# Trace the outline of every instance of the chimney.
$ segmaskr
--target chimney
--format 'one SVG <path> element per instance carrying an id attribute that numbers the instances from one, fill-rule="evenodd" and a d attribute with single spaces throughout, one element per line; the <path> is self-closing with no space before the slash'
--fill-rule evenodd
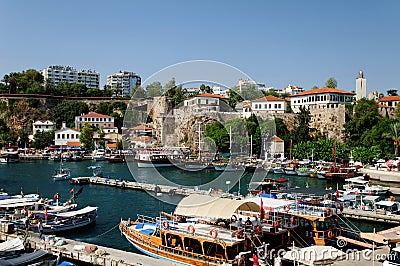
<path id="1" fill-rule="evenodd" d="M 62 125 L 61 129 L 67 128 L 66 127 L 66 122 L 64 121 L 63 120 Z"/>

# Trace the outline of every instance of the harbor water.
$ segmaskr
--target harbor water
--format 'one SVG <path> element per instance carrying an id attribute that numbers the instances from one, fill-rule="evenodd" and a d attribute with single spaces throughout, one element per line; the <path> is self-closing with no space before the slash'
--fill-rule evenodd
<path id="1" fill-rule="evenodd" d="M 137 252 L 120 233 L 118 229 L 118 225 L 121 218 L 136 218 L 138 213 L 153 217 L 159 215 L 160 211 L 172 212 L 176 206 L 160 201 L 155 194 L 151 195 L 146 192 L 121 188 L 90 184 L 84 186 L 82 193 L 77 197 L 78 208 L 86 206 L 98 206 L 98 220 L 94 226 L 67 233 L 63 236 L 77 240 L 128 251 Z M 67 181 L 53 181 L 52 176 L 55 169 L 59 168 L 59 163 L 46 160 L 41 161 L 24 161 L 14 164 L 0 164 L 0 188 L 11 194 L 19 194 L 22 190 L 24 194 L 40 192 L 41 197 L 53 198 L 54 193 L 59 193 L 62 201 L 68 201 L 71 196 L 70 192 L 73 186 Z M 167 177 L 169 181 L 181 186 L 193 187 L 206 190 L 211 188 L 216 190 L 225 191 L 229 189 L 231 193 L 239 193 L 239 184 L 231 182 L 208 183 L 219 178 L 220 173 L 210 169 L 199 171 L 185 171 L 175 168 L 158 169 L 160 175 Z M 131 172 L 126 164 L 112 164 L 105 161 L 99 162 L 84 161 L 80 162 L 64 162 L 63 166 L 71 169 L 71 177 L 86 176 L 91 176 L 92 172 L 87 167 L 95 164 L 102 166 L 104 176 L 112 178 L 142 182 L 154 180 L 150 177 L 155 174 L 154 169 L 136 168 Z M 322 195 L 327 188 L 340 187 L 344 184 L 333 181 L 297 176 L 285 176 L 288 180 L 287 185 L 294 191 L 307 191 L 307 187 L 313 193 Z M 365 222 L 359 223 L 352 221 L 363 231 L 373 232 L 374 228 L 378 231 L 389 226 L 372 222 Z M 245 173 L 240 179 L 240 194 L 247 194 L 247 185 L 254 177 L 254 173 Z M 283 177 L 280 175 L 273 175 L 268 176 L 274 178 Z M 233 173 L 223 173 L 230 177 Z M 262 176 L 266 176 L 266 172 L 261 172 Z M 75 187 L 75 192 L 80 187 Z"/>

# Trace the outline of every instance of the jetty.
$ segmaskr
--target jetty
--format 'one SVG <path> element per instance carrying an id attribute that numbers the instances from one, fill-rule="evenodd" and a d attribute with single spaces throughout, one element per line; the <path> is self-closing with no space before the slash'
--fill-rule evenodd
<path id="1" fill-rule="evenodd" d="M 122 179 L 116 179 L 104 177 L 76 177 L 71 180 L 72 184 L 88 184 L 86 183 L 97 185 L 102 185 L 114 187 L 144 191 L 174 195 L 186 196 L 194 193 L 201 194 L 207 194 L 210 192 L 207 190 L 201 190 L 196 187 L 190 188 L 190 187 L 162 185 L 154 184 L 142 183 L 133 181 L 129 181 Z"/>
<path id="2" fill-rule="evenodd" d="M 355 209 L 350 209 L 347 208 L 343 209 L 342 214 L 344 217 L 349 218 L 361 220 L 368 220 L 378 222 L 390 223 L 395 224 L 400 224 L 400 215 L 390 214 L 381 213 L 374 211 L 370 211 Z"/>
<path id="3" fill-rule="evenodd" d="M 62 259 L 89 263 L 93 265 L 114 266 L 152 266 L 156 265 L 161 266 L 179 265 L 168 261 L 159 259 L 140 254 L 96 245 L 61 237 L 56 237 L 57 241 L 65 242 L 65 244 L 58 246 L 54 245 L 54 243 L 48 240 L 55 237 L 46 235 L 46 241 L 40 239 L 37 233 L 30 232 L 26 235 L 20 232 L 18 235 L 17 233 L 9 234 L 0 232 L 0 239 L 3 241 L 13 239 L 18 237 L 23 238 L 29 247 L 35 250 L 41 249 L 52 253 L 56 255 L 60 255 Z"/>

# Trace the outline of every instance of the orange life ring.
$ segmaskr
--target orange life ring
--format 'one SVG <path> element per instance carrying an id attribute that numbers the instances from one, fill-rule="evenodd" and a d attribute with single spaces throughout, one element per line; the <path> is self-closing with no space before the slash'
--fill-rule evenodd
<path id="1" fill-rule="evenodd" d="M 332 209 L 328 208 L 326 210 L 326 215 L 329 216 L 330 216 L 331 212 L 331 210 Z"/>
<path id="2" fill-rule="evenodd" d="M 162 222 L 162 226 L 166 231 L 169 227 L 169 224 L 167 220 L 165 220 Z"/>
<path id="3" fill-rule="evenodd" d="M 261 233 L 262 229 L 260 225 L 258 225 L 255 227 L 255 231 L 257 234 Z"/>
<path id="4" fill-rule="evenodd" d="M 328 231 L 328 235 L 327 233 L 328 237 L 329 238 L 333 238 L 333 232 L 332 231 Z"/>
<path id="5" fill-rule="evenodd" d="M 210 229 L 210 236 L 215 239 L 216 237 L 217 239 L 218 233 L 216 229 L 212 229 L 211 231 Z"/>
<path id="6" fill-rule="evenodd" d="M 290 210 L 290 206 L 285 206 L 284 209 L 285 212 L 288 212 Z"/>
<path id="7" fill-rule="evenodd" d="M 241 239 L 245 238 L 244 237 L 244 233 L 243 230 L 240 230 L 236 231 L 236 238 Z"/>
<path id="8" fill-rule="evenodd" d="M 190 234 L 194 234 L 195 230 L 195 229 L 193 225 L 189 225 L 187 228 L 188 233 Z"/>

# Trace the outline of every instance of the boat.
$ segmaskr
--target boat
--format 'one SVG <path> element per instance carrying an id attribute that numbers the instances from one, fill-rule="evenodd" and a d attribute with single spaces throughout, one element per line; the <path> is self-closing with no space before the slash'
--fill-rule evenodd
<path id="1" fill-rule="evenodd" d="M 108 158 L 107 159 L 108 163 L 124 163 L 125 161 L 125 159 L 123 155 L 121 154 L 114 154 L 112 155 Z"/>
<path id="2" fill-rule="evenodd" d="M 300 168 L 296 170 L 297 175 L 300 176 L 310 176 L 310 175 L 312 172 L 313 171 L 309 168 L 305 167 L 300 167 Z"/>
<path id="3" fill-rule="evenodd" d="M 20 161 L 20 157 L 19 156 L 18 151 L 14 151 L 13 149 L 8 149 L 6 150 L 1 152 L 0 157 L 0 163 L 15 163 Z"/>
<path id="4" fill-rule="evenodd" d="M 61 154 L 59 154 L 55 152 L 53 153 L 51 153 L 48 159 L 52 161 L 61 161 Z"/>
<path id="5" fill-rule="evenodd" d="M 93 152 L 93 160 L 98 161 L 105 161 L 106 159 L 106 154 L 104 149 L 98 149 Z"/>
<path id="6" fill-rule="evenodd" d="M 181 160 L 180 159 L 182 151 L 181 149 L 171 148 L 149 148 L 145 149 L 139 149 L 135 150 L 134 160 L 139 168 L 144 168 L 165 167 L 172 167 L 180 165 Z"/>
<path id="7" fill-rule="evenodd" d="M 45 234 L 55 234 L 66 231 L 72 230 L 93 224 L 96 220 L 98 216 L 97 213 L 97 207 L 88 206 L 84 208 L 79 210 L 57 213 L 48 213 L 47 217 L 42 220 L 43 232 Z M 33 225 L 29 228 L 34 231 L 37 231 L 37 225 Z"/>
<path id="8" fill-rule="evenodd" d="M 232 221 L 234 211 L 242 208 L 247 209 L 259 210 L 259 206 L 254 203 L 230 199 L 225 199 L 203 195 L 189 195 L 180 202 L 175 210 L 174 215 L 170 216 L 162 216 L 155 218 L 139 215 L 135 221 L 127 220 L 121 220 L 119 227 L 121 232 L 132 245 L 144 254 L 154 257 L 185 265 L 232 265 L 243 254 L 257 248 L 261 245 L 259 237 L 263 236 L 261 226 L 257 227 L 255 231 L 249 232 L 241 230 L 231 230 L 230 220 Z M 213 209 L 208 207 L 213 203 L 217 204 L 222 208 L 214 208 L 214 215 L 210 213 Z M 202 223 L 199 216 L 208 217 L 210 218 Z M 203 202 L 206 204 L 193 204 L 193 202 Z M 189 217 L 198 217 L 191 219 Z"/>
<path id="9" fill-rule="evenodd" d="M 37 265 L 56 265 L 58 258 L 50 252 L 40 249 L 39 249 L 32 252 L 28 252 L 19 254 L 12 256 L 0 258 L 0 265 L 8 266 L 10 265 L 14 266 Z"/>
<path id="10" fill-rule="evenodd" d="M 343 189 L 348 193 L 352 192 L 353 193 L 363 194 L 368 195 L 385 195 L 389 193 L 389 187 L 384 187 L 380 185 L 372 185 L 370 180 L 366 180 L 362 177 L 358 176 L 360 177 L 354 177 L 346 179 L 345 180 L 346 184 L 343 185 Z"/>
<path id="11" fill-rule="evenodd" d="M 69 168 L 64 168 L 62 164 L 63 163 L 60 163 L 60 167 L 59 169 L 55 169 L 54 175 L 52 176 L 54 181 L 56 181 L 67 180 L 71 178 L 71 172 Z"/>

